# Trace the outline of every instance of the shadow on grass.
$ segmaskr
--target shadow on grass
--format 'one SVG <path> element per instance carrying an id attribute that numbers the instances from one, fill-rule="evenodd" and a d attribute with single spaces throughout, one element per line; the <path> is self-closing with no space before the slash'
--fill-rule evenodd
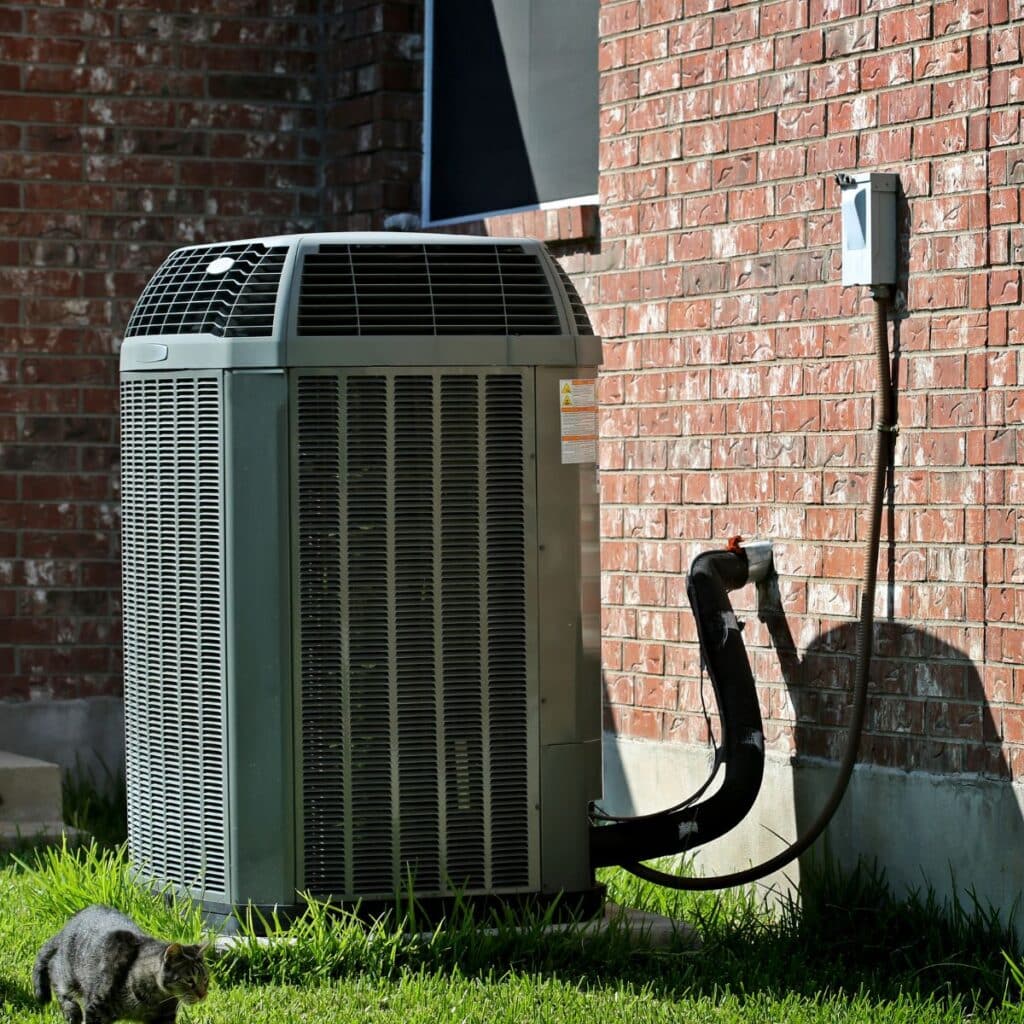
<path id="1" fill-rule="evenodd" d="M 127 839 L 127 803 L 125 779 L 123 773 L 111 769 L 101 761 L 100 775 L 89 774 L 79 766 L 76 771 L 65 772 L 62 785 L 63 807 L 65 820 L 68 825 L 93 837 L 99 845 L 109 848 L 117 847 Z"/>
<path id="2" fill-rule="evenodd" d="M 668 999 L 735 992 L 783 997 L 794 994 L 815 998 L 824 992 L 859 994 L 883 1001 L 911 995 L 954 1001 L 971 1008 L 1002 1003 L 1008 990 L 1009 971 L 1002 951 L 1018 949 L 1014 928 L 1001 924 L 996 912 L 969 903 L 968 909 L 943 905 L 927 892 L 898 900 L 890 894 L 881 871 L 862 866 L 845 874 L 827 865 L 804 871 L 801 904 L 787 903 L 770 916 L 750 898 L 702 896 L 678 915 L 699 926 L 705 945 L 697 950 L 683 938 L 664 949 L 637 947 L 626 929 L 613 927 L 601 935 L 583 938 L 578 931 L 548 931 L 543 920 L 491 919 L 491 931 L 467 917 L 447 929 L 410 942 L 386 921 L 375 930 L 336 918 L 316 906 L 279 936 L 292 940 L 260 945 L 253 936 L 222 956 L 216 970 L 223 984 L 298 984 L 356 975 L 391 978 L 404 971 L 450 973 L 490 979 L 511 974 L 556 978 L 593 989 L 643 988 Z"/>
<path id="3" fill-rule="evenodd" d="M 861 862 L 853 871 L 840 871 L 831 860 L 801 867 L 801 901 L 782 904 L 774 922 L 751 929 L 735 929 L 731 922 L 711 931 L 705 949 L 717 963 L 702 966 L 698 986 L 706 983 L 709 974 L 720 984 L 772 992 L 863 991 L 877 998 L 893 999 L 903 994 L 961 1000 L 974 1007 L 1002 1002 L 1007 995 L 1010 973 L 1002 952 L 1020 950 L 1014 921 L 1002 922 L 997 911 L 976 901 L 970 892 L 961 890 L 960 904 L 943 903 L 928 887 L 897 899 L 891 894 L 881 870 Z"/>
<path id="4" fill-rule="evenodd" d="M 5 1004 L 14 1009 L 30 1009 L 41 1010 L 40 1004 L 36 1001 L 33 993 L 29 987 L 9 978 L 0 976 L 0 1008 Z"/>

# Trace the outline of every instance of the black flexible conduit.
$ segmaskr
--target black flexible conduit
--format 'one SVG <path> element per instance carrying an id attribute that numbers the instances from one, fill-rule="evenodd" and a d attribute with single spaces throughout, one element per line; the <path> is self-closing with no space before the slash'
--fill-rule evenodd
<path id="1" fill-rule="evenodd" d="M 698 803 L 682 805 L 659 814 L 640 816 L 591 829 L 591 855 L 594 866 L 614 864 L 684 851 L 722 836 L 744 818 L 756 799 L 763 776 L 764 752 L 763 728 L 754 679 L 740 632 L 740 627 L 726 593 L 745 585 L 748 579 L 747 555 L 741 551 L 708 551 L 694 559 L 687 581 L 688 598 L 694 611 L 701 648 L 722 716 L 721 758 L 726 770 L 722 785 L 713 795 Z"/>
<path id="2" fill-rule="evenodd" d="M 891 381 L 887 329 L 888 289 L 884 286 L 873 290 L 874 305 L 873 336 L 877 367 L 874 471 L 869 506 L 871 513 L 869 534 L 865 545 L 852 706 L 845 750 L 833 789 L 824 807 L 804 834 L 778 854 L 759 865 L 718 877 L 681 877 L 642 865 L 638 861 L 686 850 L 721 835 L 727 828 L 710 835 L 715 827 L 734 817 L 733 825 L 745 815 L 753 801 L 745 786 L 739 800 L 743 811 L 738 817 L 728 809 L 714 807 L 713 827 L 705 829 L 706 811 L 728 786 L 732 752 L 726 751 L 726 781 L 715 795 L 682 811 L 667 814 L 661 826 L 653 829 L 649 819 L 595 827 L 591 832 L 592 858 L 595 866 L 617 863 L 639 877 L 670 888 L 686 890 L 709 890 L 747 884 L 782 868 L 808 849 L 824 830 L 842 801 L 855 765 L 864 720 L 873 643 L 874 604 L 884 489 L 896 425 Z M 733 690 L 721 687 L 711 666 L 715 660 L 714 633 L 708 636 L 702 630 L 702 617 L 694 604 L 700 642 L 722 711 L 723 733 L 729 719 L 723 699 Z M 712 562 L 726 588 L 735 577 L 724 558 Z M 670 824 L 678 834 L 675 844 L 669 848 L 667 841 Z M 712 552 L 711 556 L 728 556 L 736 563 L 733 552 Z M 719 664 L 737 663 L 734 654 Z M 749 674 L 749 664 L 743 649 L 742 659 Z M 737 629 L 734 640 L 744 649 Z M 715 596 L 711 594 L 709 607 L 715 607 Z M 737 689 L 745 690 L 745 678 Z M 650 835 L 651 845 L 643 841 Z M 741 772 L 746 778 L 749 767 Z M 698 593 L 698 603 L 705 599 Z"/>

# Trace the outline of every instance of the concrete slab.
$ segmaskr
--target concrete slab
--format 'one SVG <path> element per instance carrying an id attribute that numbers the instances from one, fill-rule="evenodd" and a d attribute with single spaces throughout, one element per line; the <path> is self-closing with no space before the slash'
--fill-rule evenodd
<path id="1" fill-rule="evenodd" d="M 57 763 L 64 770 L 76 776 L 87 775 L 101 791 L 110 788 L 123 775 L 124 755 L 124 728 L 123 703 L 119 697 L 92 697 L 67 700 L 0 700 L 0 749 Z"/>
<path id="2" fill-rule="evenodd" d="M 0 825 L 34 822 L 62 821 L 62 810 L 61 772 L 58 765 L 22 755 L 0 751 Z"/>
<path id="3" fill-rule="evenodd" d="M 0 821 L 0 851 L 20 850 L 26 848 L 61 844 L 65 840 L 72 846 L 86 841 L 88 835 L 78 830 L 70 828 L 59 821 L 9 823 Z"/>
<path id="4" fill-rule="evenodd" d="M 654 913 L 619 907 L 608 903 L 604 920 L 584 928 L 594 927 L 598 930 L 605 930 L 617 915 L 622 915 L 635 945 L 652 948 L 664 948 L 678 941 L 695 950 L 703 945 L 698 929 L 687 921 L 674 919 Z"/>

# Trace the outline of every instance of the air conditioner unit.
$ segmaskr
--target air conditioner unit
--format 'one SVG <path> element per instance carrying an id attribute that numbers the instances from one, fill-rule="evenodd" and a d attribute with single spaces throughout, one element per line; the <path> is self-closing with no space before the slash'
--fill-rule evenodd
<path id="1" fill-rule="evenodd" d="M 139 869 L 222 912 L 241 904 L 295 907 L 302 892 L 343 902 L 389 900 L 412 884 L 420 899 L 590 893 L 594 885 L 588 849 L 587 802 L 600 795 L 599 617 L 593 387 L 601 347 L 567 278 L 538 242 L 516 239 L 373 233 L 288 236 L 184 248 L 173 252 L 147 285 L 131 315 L 121 353 L 123 572 L 126 737 L 130 852 Z"/>

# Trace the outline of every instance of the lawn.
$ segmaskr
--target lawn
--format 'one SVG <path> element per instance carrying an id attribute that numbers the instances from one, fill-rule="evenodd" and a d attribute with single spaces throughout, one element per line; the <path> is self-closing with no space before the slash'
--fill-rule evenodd
<path id="1" fill-rule="evenodd" d="M 892 898 L 879 874 L 864 868 L 846 875 L 826 867 L 813 873 L 801 899 L 767 912 L 751 892 L 680 895 L 642 883 L 616 869 L 602 877 L 619 903 L 662 911 L 697 924 L 704 946 L 696 951 L 683 939 L 666 949 L 638 949 L 615 927 L 602 937 L 585 939 L 575 930 L 551 934 L 537 918 L 516 929 L 507 920 L 484 932 L 466 917 L 445 928 L 412 939 L 391 921 L 371 927 L 316 906 L 287 933 L 292 941 L 261 945 L 250 938 L 218 959 L 213 967 L 214 983 L 207 1001 L 179 1013 L 181 1022 L 427 1022 L 578 1022 L 582 1024 L 662 1022 L 888 1022 L 1021 1021 L 1020 989 L 1002 951 L 1016 948 L 1016 936 L 983 908 L 950 912 L 926 894 L 902 900 Z M 163 937 L 194 941 L 203 927 L 192 905 L 166 901 L 134 884 L 123 853 L 93 846 L 28 854 L 0 863 L 0 1021 L 22 1024 L 60 1021 L 56 1007 L 37 1008 L 31 997 L 29 975 L 36 949 L 77 908 L 92 902 L 109 902 L 132 914 L 143 927 Z"/>

